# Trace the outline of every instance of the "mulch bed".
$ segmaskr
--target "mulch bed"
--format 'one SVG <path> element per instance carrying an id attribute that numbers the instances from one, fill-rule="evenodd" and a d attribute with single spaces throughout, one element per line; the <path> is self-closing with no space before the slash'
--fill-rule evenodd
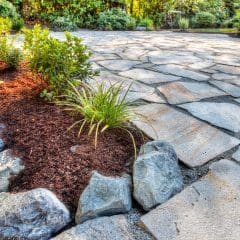
<path id="1" fill-rule="evenodd" d="M 69 131 L 66 130 L 79 118 L 72 116 L 61 107 L 47 103 L 38 97 L 40 92 L 45 86 L 44 82 L 40 76 L 32 73 L 28 70 L 26 63 L 22 63 L 18 71 L 14 72 L 0 71 L 0 123 L 7 124 L 7 131 L 4 138 L 7 142 L 7 147 L 13 149 L 15 154 L 21 157 L 26 168 L 17 177 L 13 177 L 11 181 L 10 188 L 10 192 L 18 192 L 40 187 L 49 189 L 55 193 L 59 199 L 63 201 L 74 215 L 80 195 L 88 183 L 92 171 L 96 170 L 105 175 L 112 176 L 121 175 L 123 172 L 130 171 L 134 156 L 133 148 L 131 140 L 124 131 L 114 130 L 107 131 L 99 136 L 97 148 L 95 150 L 93 138 L 88 136 L 86 131 L 79 138 L 77 135 L 78 131 L 77 127 Z M 143 142 L 141 135 L 136 132 L 134 133 L 137 144 L 139 147 Z M 71 152 L 70 147 L 77 145 L 81 146 L 75 153 Z"/>

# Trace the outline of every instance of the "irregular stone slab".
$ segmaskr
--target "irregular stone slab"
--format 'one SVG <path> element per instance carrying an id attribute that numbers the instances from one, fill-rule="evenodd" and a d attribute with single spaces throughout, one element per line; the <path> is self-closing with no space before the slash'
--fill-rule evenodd
<path id="1" fill-rule="evenodd" d="M 201 59 L 197 57 L 190 54 L 191 53 L 184 54 L 184 52 L 182 56 L 181 52 L 174 52 L 168 53 L 160 52 L 160 54 L 157 50 L 156 52 L 152 52 L 149 54 L 148 55 L 151 62 L 155 64 L 182 64 L 180 65 L 187 64 L 192 64 L 196 62 L 200 62 L 201 60 Z"/>
<path id="2" fill-rule="evenodd" d="M 11 176 L 19 174 L 24 168 L 21 159 L 14 156 L 13 155 L 11 150 L 6 150 L 1 152 L 0 153 L 0 192 L 4 192 L 8 191 L 9 180 Z"/>
<path id="3" fill-rule="evenodd" d="M 149 104 L 135 108 L 136 112 L 141 114 L 133 122 L 136 126 L 154 140 L 160 139 L 168 142 L 172 144 L 177 153 L 179 159 L 187 165 L 191 167 L 201 166 L 217 156 L 229 150 L 238 145 L 240 141 L 224 133 L 217 129 L 206 124 L 163 104 Z"/>
<path id="4" fill-rule="evenodd" d="M 204 102 L 203 102 L 197 102 L 193 103 L 190 103 L 181 105 L 180 107 L 185 109 L 198 118 L 209 122 L 212 124 L 225 129 L 235 132 L 239 132 L 240 130 L 240 107 L 235 104 L 227 103 Z"/>
<path id="5" fill-rule="evenodd" d="M 139 81 L 140 81 L 146 84 L 154 84 L 164 82 L 169 82 L 179 80 L 182 78 L 180 77 L 164 74 L 157 72 L 152 71 L 138 68 L 135 68 L 128 71 L 123 72 L 119 73 L 119 75 Z"/>
<path id="6" fill-rule="evenodd" d="M 167 202 L 141 218 L 141 225 L 146 229 L 158 240 L 201 240 L 205 239 L 210 240 L 239 240 L 240 228 L 239 222 L 240 210 L 240 167 L 238 164 L 228 160 L 222 160 L 211 165 L 210 170 L 206 177 L 195 183 Z"/>
<path id="7" fill-rule="evenodd" d="M 115 215 L 117 216 L 107 217 L 103 217 L 91 220 L 72 228 L 62 233 L 56 237 L 51 239 L 54 240 L 134 240 L 129 232 L 126 219 L 123 215 Z"/>
<path id="8" fill-rule="evenodd" d="M 224 91 L 229 94 L 233 96 L 234 97 L 240 97 L 240 87 L 233 85 L 232 84 L 218 81 L 211 81 L 211 83 Z"/>
<path id="9" fill-rule="evenodd" d="M 209 60 L 210 61 L 202 61 L 189 65 L 189 67 L 193 69 L 200 70 L 210 67 L 214 65 L 213 61 Z"/>
<path id="10" fill-rule="evenodd" d="M 214 69 L 227 74 L 233 74 L 240 75 L 240 67 L 229 66 L 225 65 L 219 65 L 221 64 L 214 66 L 213 69 Z"/>
<path id="11" fill-rule="evenodd" d="M 2 139 L 3 135 L 3 134 L 6 128 L 4 124 L 0 124 L 0 152 L 5 148 L 5 144 L 3 138 Z"/>
<path id="12" fill-rule="evenodd" d="M 75 219 L 76 223 L 79 224 L 87 220 L 95 218 L 102 216 L 108 216 L 117 214 L 121 213 L 125 213 L 131 210 L 132 203 L 131 194 L 131 179 L 129 175 L 126 175 L 122 177 L 107 177 L 100 174 L 95 171 L 92 176 L 88 185 L 83 192 L 79 200 L 78 207 Z"/>
<path id="13" fill-rule="evenodd" d="M 95 53 L 91 56 L 91 60 L 94 61 L 101 61 L 108 60 L 112 60 L 121 59 L 115 54 L 109 53 L 105 54 L 101 53 L 102 54 L 96 53 Z"/>
<path id="14" fill-rule="evenodd" d="M 236 79 L 237 77 L 233 75 L 222 73 L 216 73 L 212 75 L 212 77 L 213 79 L 221 81 L 228 80 Z"/>
<path id="15" fill-rule="evenodd" d="M 40 240 L 45 240 L 49 239 L 52 235 L 60 230 L 67 225 L 70 221 L 70 213 L 66 208 L 57 198 L 53 193 L 46 189 L 39 188 L 26 192 L 14 194 L 6 193 L 0 193 L 0 239 L 17 239 Z"/>
<path id="16" fill-rule="evenodd" d="M 240 162 L 240 146 L 237 151 L 233 154 L 232 158 L 237 161 Z"/>
<path id="17" fill-rule="evenodd" d="M 236 102 L 240 103 L 240 97 L 239 99 L 235 99 Z"/>
<path id="18" fill-rule="evenodd" d="M 133 168 L 134 197 L 144 210 L 148 211 L 158 205 L 163 203 L 173 196 L 177 193 L 181 191 L 183 187 L 183 180 L 180 168 L 179 169 L 177 156 L 173 148 L 167 143 L 162 142 L 158 141 L 154 141 L 148 143 L 141 148 L 141 155 L 135 160 Z"/>
<path id="19" fill-rule="evenodd" d="M 166 103 L 166 102 L 163 97 L 160 96 L 155 93 L 148 93 L 134 92 L 130 91 L 132 92 L 129 92 L 126 98 L 126 100 L 132 102 L 140 100 L 143 100 L 148 102 L 157 103 Z"/>
<path id="20" fill-rule="evenodd" d="M 89 82 L 91 85 L 95 85 L 100 82 L 104 83 L 104 85 L 109 86 L 112 84 L 120 85 L 121 84 L 123 88 L 128 89 L 130 86 L 130 91 L 136 92 L 153 94 L 155 90 L 154 87 L 148 86 L 139 82 L 123 77 L 117 75 L 107 71 L 101 71 L 100 76 L 97 77 L 93 80 L 89 80 Z"/>
<path id="21" fill-rule="evenodd" d="M 167 99 L 169 103 L 174 104 L 178 104 L 188 102 L 198 101 L 205 98 L 215 97 L 217 96 L 226 95 L 225 93 L 213 87 L 206 83 L 198 82 L 173 82 L 175 83 L 171 83 L 163 85 L 159 87 L 158 88 L 159 91 L 164 94 L 164 95 Z"/>
<path id="22" fill-rule="evenodd" d="M 115 71 L 126 71 L 130 69 L 136 65 L 141 63 L 140 61 L 136 61 L 122 60 L 107 60 L 105 61 L 99 61 L 98 64 L 99 64 L 107 69 Z"/>
<path id="23" fill-rule="evenodd" d="M 177 65 L 170 64 L 168 65 L 159 65 L 152 68 L 155 70 L 160 71 L 160 72 L 174 75 L 178 76 L 195 80 L 200 81 L 207 81 L 209 78 L 210 77 L 204 74 L 203 74 L 188 70 L 183 67 L 181 67 Z"/>

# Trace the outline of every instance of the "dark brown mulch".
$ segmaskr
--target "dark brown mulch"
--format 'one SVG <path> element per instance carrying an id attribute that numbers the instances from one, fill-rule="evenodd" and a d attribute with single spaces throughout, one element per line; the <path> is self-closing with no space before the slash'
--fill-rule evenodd
<path id="1" fill-rule="evenodd" d="M 39 76 L 36 82 L 36 77 L 29 72 L 26 67 L 22 67 L 19 71 L 15 80 L 4 82 L 0 85 L 0 122 L 7 124 L 7 133 L 6 138 L 8 147 L 13 149 L 16 154 L 22 157 L 26 169 L 18 176 L 12 179 L 10 189 L 13 193 L 40 187 L 46 188 L 56 193 L 57 195 L 70 209 L 74 213 L 76 209 L 78 200 L 81 193 L 84 189 L 88 182 L 92 171 L 96 170 L 103 174 L 117 176 L 129 170 L 129 166 L 133 160 L 133 148 L 131 140 L 126 133 L 119 130 L 112 130 L 100 135 L 98 142 L 97 148 L 95 149 L 92 138 L 85 133 L 77 137 L 78 128 L 68 131 L 66 129 L 76 121 L 76 117 L 70 115 L 60 107 L 44 102 L 37 97 L 40 90 L 43 86 Z M 76 153 L 71 153 L 70 148 L 75 145 L 81 145 Z M 142 139 L 139 134 L 135 133 L 138 146 L 142 143 Z"/>

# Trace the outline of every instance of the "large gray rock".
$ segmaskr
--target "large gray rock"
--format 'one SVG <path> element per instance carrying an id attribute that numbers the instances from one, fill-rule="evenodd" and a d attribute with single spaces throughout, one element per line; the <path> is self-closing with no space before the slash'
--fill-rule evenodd
<path id="1" fill-rule="evenodd" d="M 0 192 L 4 192 L 8 191 L 9 181 L 9 179 L 11 176 L 19 174 L 24 168 L 24 167 L 20 158 L 16 157 L 13 155 L 11 150 L 6 150 L 1 152 L 0 153 Z"/>
<path id="2" fill-rule="evenodd" d="M 199 181 L 196 182 L 187 188 L 167 202 L 145 215 L 141 219 L 141 225 L 153 235 L 154 239 L 161 240 L 240 240 L 240 226 L 239 222 L 240 210 L 240 166 L 232 161 L 226 160 L 221 160 L 211 165 L 209 173 Z"/>
<path id="3" fill-rule="evenodd" d="M 3 137 L 3 133 L 6 127 L 5 126 L 5 125 L 0 123 L 0 152 L 5 148 L 5 144 L 2 138 Z"/>
<path id="4" fill-rule="evenodd" d="M 79 200 L 78 208 L 75 219 L 77 223 L 81 223 L 87 220 L 95 218 L 101 216 L 107 216 L 116 214 L 123 213 L 130 211 L 132 205 L 131 194 L 131 181 L 130 176 L 126 175 L 122 177 L 109 177 L 103 176 L 95 171 L 90 180 L 89 184 L 83 192 Z"/>
<path id="5" fill-rule="evenodd" d="M 107 217 L 103 217 L 91 220 L 72 228 L 62 233 L 56 237 L 51 240 L 133 240 L 128 228 L 126 218 L 122 215 L 115 215 L 117 216 Z"/>
<path id="6" fill-rule="evenodd" d="M 52 235 L 60 230 L 67 225 L 70 221 L 70 213 L 66 208 L 57 198 L 53 193 L 45 189 L 40 189 L 34 189 L 34 190 L 22 193 L 13 194 L 7 193 L 0 193 L 0 239 L 14 239 L 37 240 L 45 240 L 49 239 Z"/>
<path id="7" fill-rule="evenodd" d="M 179 169 L 177 156 L 172 146 L 167 143 L 162 142 L 158 141 L 153 141 L 155 142 L 148 143 L 141 148 L 140 155 L 134 164 L 133 172 L 134 192 L 134 196 L 138 203 L 142 205 L 145 210 L 149 210 L 166 201 L 171 197 L 182 190 L 183 186 L 183 180 L 180 168 Z"/>

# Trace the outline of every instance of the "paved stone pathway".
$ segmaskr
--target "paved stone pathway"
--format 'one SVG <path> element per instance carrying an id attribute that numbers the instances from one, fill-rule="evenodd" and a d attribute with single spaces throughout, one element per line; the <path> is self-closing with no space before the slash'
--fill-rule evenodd
<path id="1" fill-rule="evenodd" d="M 152 233 L 157 240 L 235 240 L 240 239 L 240 165 L 228 160 L 222 160 L 211 165 L 210 170 L 206 177 L 193 184 L 164 204 L 163 204 L 141 218 L 141 224 Z"/>
<path id="2" fill-rule="evenodd" d="M 240 168 L 239 164 L 240 158 L 240 131 L 240 40 L 225 35 L 160 32 L 112 32 L 80 31 L 72 34 L 83 38 L 94 54 L 91 59 L 94 69 L 100 69 L 101 73 L 97 80 L 103 81 L 107 84 L 124 82 L 126 88 L 131 84 L 131 89 L 128 95 L 128 99 L 137 103 L 136 112 L 140 113 L 134 123 L 149 136 L 154 139 L 166 140 L 174 146 L 181 161 L 191 168 L 201 166 L 212 160 L 217 160 L 210 168 L 210 172 L 201 180 L 193 184 L 164 204 L 142 217 L 141 224 L 158 240 L 196 240 L 200 239 L 217 240 L 240 240 Z M 62 40 L 64 39 L 63 33 L 56 32 L 51 34 Z M 218 160 L 226 155 L 233 160 Z"/>
<path id="3" fill-rule="evenodd" d="M 101 74 L 96 80 L 114 83 L 123 82 L 126 87 L 132 84 L 128 99 L 139 102 L 143 105 L 136 109 L 144 115 L 134 123 L 148 135 L 155 139 L 167 140 L 174 145 L 181 161 L 191 167 L 200 166 L 215 158 L 238 145 L 240 137 L 240 61 L 239 57 L 240 47 L 239 39 L 232 38 L 225 35 L 176 33 L 168 32 L 110 32 L 80 31 L 72 34 L 82 37 L 94 53 L 91 60 L 95 69 L 101 70 Z M 51 33 L 56 37 L 63 39 L 63 33 Z"/>

